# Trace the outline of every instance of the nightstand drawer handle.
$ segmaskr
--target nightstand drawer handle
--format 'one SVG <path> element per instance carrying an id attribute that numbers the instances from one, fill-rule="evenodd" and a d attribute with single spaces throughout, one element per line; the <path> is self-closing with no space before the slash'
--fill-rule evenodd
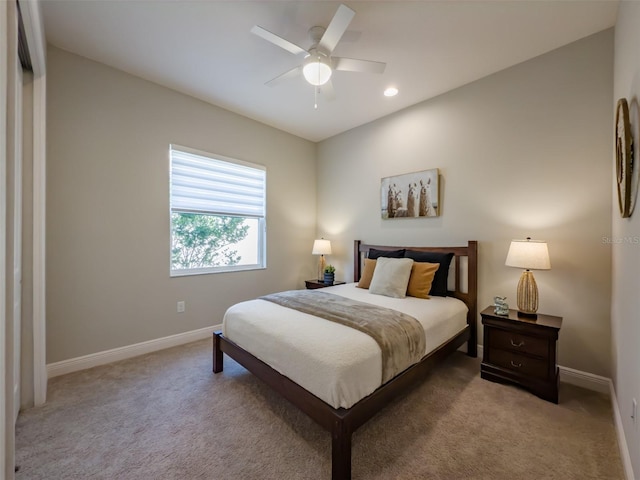
<path id="1" fill-rule="evenodd" d="M 513 362 L 515 361 L 511 360 L 510 362 L 512 367 L 518 368 L 522 367 L 522 363 L 519 363 L 517 364 Z"/>
<path id="2" fill-rule="evenodd" d="M 517 345 L 512 338 L 511 340 L 510 338 L 511 345 L 515 347 L 521 347 L 525 345 L 525 343 L 522 339 Z"/>

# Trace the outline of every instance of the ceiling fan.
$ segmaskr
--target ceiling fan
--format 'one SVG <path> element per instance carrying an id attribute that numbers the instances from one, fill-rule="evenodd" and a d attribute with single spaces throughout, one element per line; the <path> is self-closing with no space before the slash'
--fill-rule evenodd
<path id="1" fill-rule="evenodd" d="M 335 97 L 331 80 L 333 70 L 382 74 L 387 64 L 381 62 L 340 57 L 332 57 L 332 53 L 355 15 L 355 11 L 344 5 L 340 5 L 331 21 L 326 29 L 320 26 L 311 27 L 309 34 L 314 44 L 307 50 L 257 25 L 250 29 L 252 33 L 304 59 L 301 64 L 265 83 L 271 86 L 283 80 L 303 75 L 307 82 L 314 86 L 317 94 L 319 88 L 328 100 Z M 317 100 L 315 106 L 317 109 Z"/>

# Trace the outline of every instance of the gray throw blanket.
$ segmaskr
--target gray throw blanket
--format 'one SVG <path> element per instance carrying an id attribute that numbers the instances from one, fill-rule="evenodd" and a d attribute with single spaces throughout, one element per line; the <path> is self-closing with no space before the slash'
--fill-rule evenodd
<path id="1" fill-rule="evenodd" d="M 361 331 L 372 337 L 378 344 L 382 352 L 382 383 L 385 383 L 407 368 L 420 360 L 425 352 L 425 335 L 423 327 L 415 318 L 398 311 L 366 303 L 353 300 L 333 294 L 316 290 L 294 290 L 264 296 L 260 298 L 280 305 L 329 320 Z"/>

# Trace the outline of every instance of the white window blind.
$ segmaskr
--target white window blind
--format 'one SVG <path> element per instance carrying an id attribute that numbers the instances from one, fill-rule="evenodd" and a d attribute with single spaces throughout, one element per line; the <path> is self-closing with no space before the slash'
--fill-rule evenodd
<path id="1" fill-rule="evenodd" d="M 176 212 L 206 213 L 210 214 L 251 217 L 265 217 L 265 196 L 266 172 L 263 166 L 251 166 L 227 160 L 223 160 L 195 153 L 183 147 L 179 148 L 171 145 L 171 211 Z"/>

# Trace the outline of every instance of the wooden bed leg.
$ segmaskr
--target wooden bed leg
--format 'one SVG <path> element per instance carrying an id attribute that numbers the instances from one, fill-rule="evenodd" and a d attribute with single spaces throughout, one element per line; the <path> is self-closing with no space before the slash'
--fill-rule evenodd
<path id="1" fill-rule="evenodd" d="M 351 480 L 351 442 L 352 432 L 350 428 L 346 425 L 344 421 L 335 421 L 332 433 L 332 480 Z"/>
<path id="2" fill-rule="evenodd" d="M 221 332 L 213 332 L 213 373 L 219 373 L 223 371 L 223 352 L 221 348 L 220 341 L 220 336 Z"/>
<path id="3" fill-rule="evenodd" d="M 472 325 L 476 328 L 471 328 L 470 332 L 470 336 L 467 343 L 467 355 L 471 357 L 476 358 L 477 356 L 477 325 Z M 472 317 L 475 322 L 475 312 Z"/>
<path id="4" fill-rule="evenodd" d="M 471 338 L 470 338 L 468 342 L 467 351 L 467 355 L 474 358 L 477 357 L 477 343 L 475 339 Z"/>

